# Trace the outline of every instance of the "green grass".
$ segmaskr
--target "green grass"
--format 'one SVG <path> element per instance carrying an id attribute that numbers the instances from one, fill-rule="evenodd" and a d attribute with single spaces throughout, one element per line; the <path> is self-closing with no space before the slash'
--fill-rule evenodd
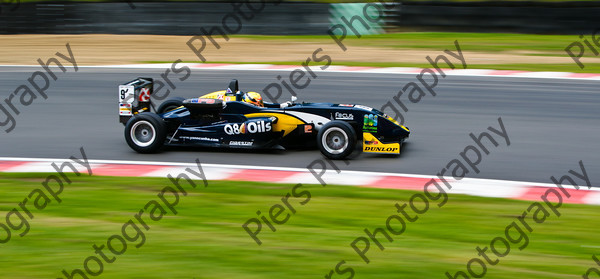
<path id="1" fill-rule="evenodd" d="M 479 64 L 469 65 L 467 69 L 484 69 L 507 70 L 534 71 L 566 72 L 581 73 L 600 73 L 600 63 L 585 63 L 585 68 L 581 69 L 574 64 Z M 384 62 L 353 62 L 343 61 L 337 62 L 333 61 L 332 65 L 354 66 L 369 67 L 406 67 L 427 68 L 431 68 L 431 64 L 417 63 L 406 63 Z M 237 64 L 263 64 L 286 65 L 296 65 L 301 68 L 301 63 L 293 61 L 281 61 L 259 62 L 246 62 L 224 61 L 210 61 L 210 63 Z M 173 63 L 168 61 L 143 61 L 139 63 L 149 63 L 153 64 L 158 63 Z M 198 61 L 184 61 L 184 63 L 202 63 Z M 457 66 L 460 70 L 460 65 Z"/>
<path id="2" fill-rule="evenodd" d="M 348 48 L 357 47 L 375 47 L 399 49 L 428 50 L 434 53 L 441 52 L 446 49 L 455 50 L 454 41 L 458 41 L 462 51 L 477 52 L 515 54 L 525 56 L 569 57 L 564 49 L 574 41 L 580 41 L 579 36 L 569 35 L 544 35 L 522 34 L 484 33 L 442 33 L 409 32 L 405 33 L 399 33 L 375 35 L 366 35 L 359 38 L 349 35 L 343 42 Z M 500 62 L 493 64 L 469 64 L 467 68 L 476 69 L 488 69 L 534 71 L 551 71 L 585 73 L 600 73 L 600 63 L 593 63 L 583 60 L 585 68 L 581 69 L 575 62 L 558 64 L 542 64 L 530 63 L 508 64 Z M 325 46 L 325 53 L 331 47 L 337 48 L 329 36 L 274 36 L 234 35 L 238 37 L 256 41 L 262 44 L 272 41 L 285 42 L 291 44 L 306 43 L 321 44 Z M 332 56 L 333 65 L 385 67 L 431 67 L 428 63 L 338 61 Z M 299 65 L 304 61 L 266 61 L 259 60 L 248 62 L 226 61 L 209 61 L 210 63 L 259 64 Z M 584 57 L 596 57 L 591 50 L 585 48 Z M 142 63 L 170 63 L 173 61 L 142 61 Z M 307 49 L 307 56 L 311 53 L 312 49 Z M 591 35 L 585 37 L 591 41 Z M 470 58 L 466 55 L 467 64 Z M 196 63 L 200 61 L 186 61 Z M 574 52 L 578 51 L 575 47 Z"/>
<path id="3" fill-rule="evenodd" d="M 272 233 L 265 225 L 261 234 L 262 246 L 258 246 L 240 226 L 258 210 L 265 212 L 291 190 L 294 185 L 222 181 L 210 181 L 207 188 L 188 189 L 188 196 L 181 196 L 177 216 L 169 212 L 161 221 L 149 221 L 150 231 L 144 231 L 146 243 L 137 249 L 130 242 L 126 252 L 110 264 L 104 264 L 103 278 L 321 278 L 343 258 L 356 272 L 356 278 L 445 278 L 444 272 L 464 270 L 466 262 L 476 255 L 475 246 L 487 246 L 494 237 L 503 235 L 504 228 L 528 207 L 529 202 L 453 195 L 442 209 L 431 203 L 429 211 L 414 223 L 408 223 L 406 233 L 395 237 L 392 243 L 382 240 L 386 250 L 380 252 L 373 243 L 369 252 L 370 264 L 364 264 L 348 245 L 357 237 L 365 235 L 362 229 L 384 227 L 387 216 L 397 213 L 393 204 L 406 202 L 414 192 L 353 187 L 309 185 L 300 188 L 310 191 L 312 198 L 304 205 L 298 204 L 303 198 L 289 198 L 297 211 L 285 224 L 276 225 L 277 231 Z M 3 254 L 0 264 L 3 278 L 58 278 L 62 269 L 81 268 L 84 258 L 94 255 L 92 244 L 105 244 L 108 237 L 120 233 L 121 225 L 132 217 L 166 185 L 170 185 L 167 179 L 148 178 L 72 177 L 73 183 L 65 186 L 61 204 L 52 201 L 44 211 L 33 210 L 35 218 L 30 221 L 31 231 L 23 237 L 14 236 L 10 242 L 0 245 Z M 559 219 L 553 215 L 542 224 L 532 224 L 533 233 L 529 234 L 529 246 L 522 250 L 515 248 L 495 266 L 488 265 L 486 278 L 579 278 L 593 263 L 590 256 L 600 250 L 589 246 L 598 245 L 595 221 L 600 215 L 597 207 L 581 205 L 564 205 L 560 210 L 562 215 Z M 3 216 L 34 189 L 39 187 L 45 176 L 41 174 L 0 174 L 0 212 Z M 6 223 L 2 216 L 0 223 Z"/>
<path id="4" fill-rule="evenodd" d="M 457 39 L 463 51 L 482 51 L 493 52 L 516 51 L 535 51 L 552 52 L 557 54 L 566 55 L 564 49 L 573 42 L 582 40 L 577 35 L 547 35 L 525 34 L 497 33 L 469 33 L 447 32 L 405 32 L 403 33 L 394 33 L 374 35 L 364 35 L 358 38 L 351 33 L 347 35 L 343 42 L 348 45 L 383 47 L 410 49 L 414 48 L 419 49 L 434 49 L 436 50 L 448 48 L 455 49 L 453 42 Z M 284 40 L 298 42 L 332 42 L 332 39 L 327 35 L 281 36 L 245 35 L 236 35 L 232 37 L 240 37 L 255 40 Z M 586 53 L 591 54 L 591 51 L 587 50 Z M 591 35 L 585 38 L 591 39 Z"/>

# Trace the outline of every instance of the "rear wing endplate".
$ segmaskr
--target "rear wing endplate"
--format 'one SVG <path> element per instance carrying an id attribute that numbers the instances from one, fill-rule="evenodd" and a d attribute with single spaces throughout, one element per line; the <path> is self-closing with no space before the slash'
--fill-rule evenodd
<path id="1" fill-rule="evenodd" d="M 119 85 L 118 93 L 119 103 L 119 122 L 125 124 L 135 114 L 146 111 L 150 111 L 151 103 L 151 96 L 153 92 L 153 78 L 141 78 L 141 77 L 132 81 Z"/>

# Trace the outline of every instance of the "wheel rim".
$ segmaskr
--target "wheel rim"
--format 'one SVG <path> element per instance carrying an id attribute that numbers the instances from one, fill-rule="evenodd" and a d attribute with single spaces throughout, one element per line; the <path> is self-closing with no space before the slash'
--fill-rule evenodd
<path id="1" fill-rule="evenodd" d="M 132 140 L 135 145 L 142 147 L 146 147 L 152 144 L 155 140 L 156 136 L 156 132 L 154 127 L 149 121 L 144 120 L 134 123 L 130 131 L 130 135 Z"/>
<path id="2" fill-rule="evenodd" d="M 348 137 L 345 131 L 344 132 L 341 128 L 333 127 L 326 130 L 323 134 L 322 138 L 323 146 L 326 151 L 331 154 L 339 154 L 343 152 L 347 149 L 348 145 Z"/>

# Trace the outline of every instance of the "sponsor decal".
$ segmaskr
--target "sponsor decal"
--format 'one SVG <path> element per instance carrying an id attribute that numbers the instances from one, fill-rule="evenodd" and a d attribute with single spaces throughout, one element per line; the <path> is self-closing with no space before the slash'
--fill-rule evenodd
<path id="1" fill-rule="evenodd" d="M 132 114 L 132 108 L 131 104 L 133 103 L 134 99 L 134 87 L 129 85 L 120 85 L 118 95 L 119 93 L 119 115 L 122 116 L 131 116 Z"/>
<path id="2" fill-rule="evenodd" d="M 377 141 L 365 141 L 365 144 L 368 145 L 377 145 L 380 143 Z"/>
<path id="3" fill-rule="evenodd" d="M 129 116 L 132 115 L 132 105 L 130 104 L 119 104 L 119 115 L 125 116 Z"/>
<path id="4" fill-rule="evenodd" d="M 339 104 L 339 106 L 348 107 L 354 107 L 354 105 L 350 104 Z"/>
<path id="5" fill-rule="evenodd" d="M 217 101 L 215 99 L 199 98 L 195 98 L 190 100 L 191 103 L 200 103 L 209 104 L 213 104 Z"/>
<path id="6" fill-rule="evenodd" d="M 247 141 L 231 141 L 230 140 L 229 145 L 234 146 L 252 146 L 253 144 L 253 142 Z"/>
<path id="7" fill-rule="evenodd" d="M 377 132 L 378 120 L 378 116 L 373 114 L 366 114 L 364 115 L 363 126 L 363 131 L 366 132 Z"/>
<path id="8" fill-rule="evenodd" d="M 356 105 L 353 107 L 358 108 L 360 108 L 365 110 L 372 111 L 373 109 L 373 108 L 366 106 L 360 105 Z"/>
<path id="9" fill-rule="evenodd" d="M 206 141 L 215 142 L 219 142 L 219 139 L 215 138 L 202 137 L 188 136 L 181 136 L 180 139 L 187 140 L 195 140 Z"/>
<path id="10" fill-rule="evenodd" d="M 150 100 L 150 93 L 149 88 L 141 88 L 139 98 L 139 102 L 149 102 Z"/>
<path id="11" fill-rule="evenodd" d="M 232 101 L 236 101 L 236 100 L 235 96 L 224 96 L 223 99 L 223 101 L 227 102 Z"/>
<path id="12" fill-rule="evenodd" d="M 354 120 L 354 115 L 350 113 L 344 113 L 336 112 L 334 117 L 338 120 Z"/>
<path id="13" fill-rule="evenodd" d="M 371 152 L 398 152 L 399 148 L 397 147 L 372 147 L 369 146 L 365 147 L 364 151 Z"/>
<path id="14" fill-rule="evenodd" d="M 312 125 L 304 125 L 304 133 L 312 133 L 313 129 L 312 131 Z"/>
<path id="15" fill-rule="evenodd" d="M 271 122 L 267 122 L 262 120 L 260 121 L 243 123 L 241 124 L 228 124 L 224 126 L 224 130 L 226 134 L 231 135 L 251 133 L 260 133 L 267 132 L 271 131 L 272 127 L 271 126 Z"/>

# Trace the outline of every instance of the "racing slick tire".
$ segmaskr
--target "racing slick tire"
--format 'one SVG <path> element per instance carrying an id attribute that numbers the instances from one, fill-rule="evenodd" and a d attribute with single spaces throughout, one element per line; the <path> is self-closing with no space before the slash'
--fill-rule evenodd
<path id="1" fill-rule="evenodd" d="M 161 114 L 169 111 L 179 107 L 183 105 L 183 101 L 186 99 L 182 97 L 176 97 L 165 100 L 158 108 L 156 113 Z"/>
<path id="2" fill-rule="evenodd" d="M 319 149 L 324 156 L 331 159 L 343 159 L 350 155 L 355 149 L 357 142 L 357 138 L 356 133 L 350 124 L 342 121 L 330 121 L 321 128 L 317 136 L 317 142 Z"/>
<path id="3" fill-rule="evenodd" d="M 128 145 L 134 150 L 140 153 L 155 153 L 163 146 L 166 139 L 167 129 L 166 123 L 164 121 L 159 115 L 149 112 L 141 113 L 131 118 L 127 123 L 125 129 L 125 138 Z"/>

